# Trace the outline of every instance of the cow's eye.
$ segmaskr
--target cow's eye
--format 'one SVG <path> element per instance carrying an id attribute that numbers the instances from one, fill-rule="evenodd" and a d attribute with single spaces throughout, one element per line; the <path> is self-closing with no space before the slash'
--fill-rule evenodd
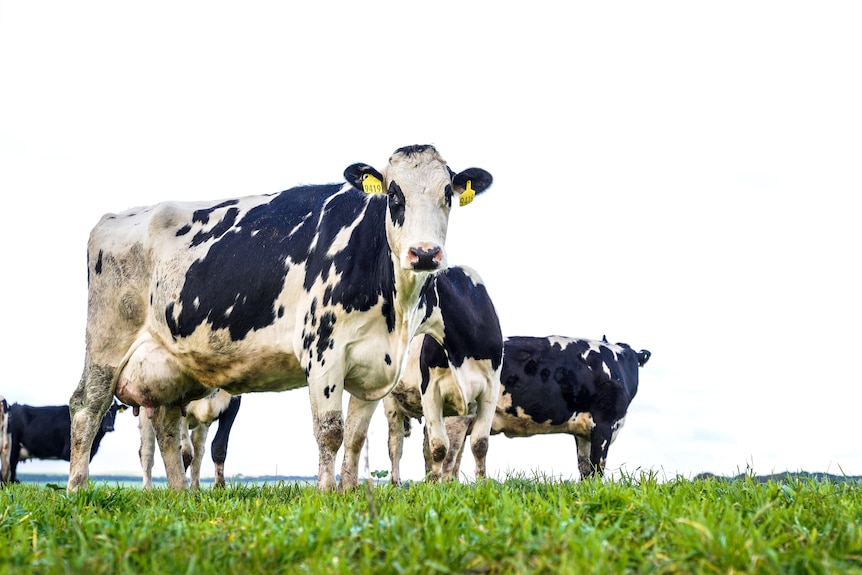
<path id="1" fill-rule="evenodd" d="M 404 206 L 405 202 L 404 195 L 400 187 L 397 183 L 391 182 L 387 192 L 388 199 L 390 206 L 390 208 L 395 207 L 400 207 Z"/>
<path id="2" fill-rule="evenodd" d="M 393 226 L 403 226 L 405 221 L 405 212 L 406 212 L 404 195 L 399 185 L 395 182 L 391 182 L 388 188 L 387 194 L 388 198 L 388 208 Z"/>

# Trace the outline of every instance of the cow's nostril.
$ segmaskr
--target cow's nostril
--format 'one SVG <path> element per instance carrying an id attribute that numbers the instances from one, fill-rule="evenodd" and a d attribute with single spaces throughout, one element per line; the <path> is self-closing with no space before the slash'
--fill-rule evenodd
<path id="1" fill-rule="evenodd" d="M 418 270 L 433 270 L 438 268 L 441 258 L 442 250 L 438 245 L 429 249 L 419 248 L 411 248 L 410 253 L 413 269 Z"/>

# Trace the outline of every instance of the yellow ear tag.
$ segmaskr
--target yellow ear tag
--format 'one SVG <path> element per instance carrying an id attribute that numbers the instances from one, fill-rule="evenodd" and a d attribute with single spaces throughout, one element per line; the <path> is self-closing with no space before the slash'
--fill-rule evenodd
<path id="1" fill-rule="evenodd" d="M 467 182 L 465 191 L 460 194 L 459 205 L 462 207 L 472 202 L 475 196 L 475 192 L 471 186 L 471 180 L 468 180 Z"/>
<path id="2" fill-rule="evenodd" d="M 367 194 L 383 194 L 383 189 L 382 182 L 377 178 L 370 174 L 366 174 L 363 176 L 362 185 L 363 191 Z"/>

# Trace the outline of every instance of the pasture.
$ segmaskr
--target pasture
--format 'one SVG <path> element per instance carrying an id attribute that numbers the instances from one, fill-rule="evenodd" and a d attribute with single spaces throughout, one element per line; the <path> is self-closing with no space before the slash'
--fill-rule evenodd
<path id="1" fill-rule="evenodd" d="M 514 477 L 465 483 L 362 486 L 344 493 L 321 493 L 308 484 L 284 482 L 260 485 L 229 483 L 227 488 L 175 493 L 162 487 L 151 490 L 100 483 L 69 495 L 63 485 L 15 484 L 0 488 L 0 573 L 392 573 L 862 573 L 862 509 L 857 481 L 820 481 L 804 478 L 762 483 L 750 476 L 729 480 L 715 479 L 658 481 L 653 473 L 610 481 L 563 482 L 536 477 Z"/>

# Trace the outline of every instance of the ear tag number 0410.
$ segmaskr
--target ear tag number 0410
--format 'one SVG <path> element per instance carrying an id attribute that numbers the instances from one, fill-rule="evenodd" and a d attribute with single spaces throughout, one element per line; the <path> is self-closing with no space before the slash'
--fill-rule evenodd
<path id="1" fill-rule="evenodd" d="M 369 174 L 364 174 L 362 181 L 362 185 L 363 191 L 367 194 L 383 194 L 383 189 L 382 182 L 377 178 L 373 175 Z"/>
<path id="2" fill-rule="evenodd" d="M 475 192 L 472 188 L 471 184 L 471 180 L 468 180 L 466 184 L 466 189 L 460 194 L 459 201 L 459 205 L 463 207 L 467 205 L 472 202 L 475 196 Z"/>

